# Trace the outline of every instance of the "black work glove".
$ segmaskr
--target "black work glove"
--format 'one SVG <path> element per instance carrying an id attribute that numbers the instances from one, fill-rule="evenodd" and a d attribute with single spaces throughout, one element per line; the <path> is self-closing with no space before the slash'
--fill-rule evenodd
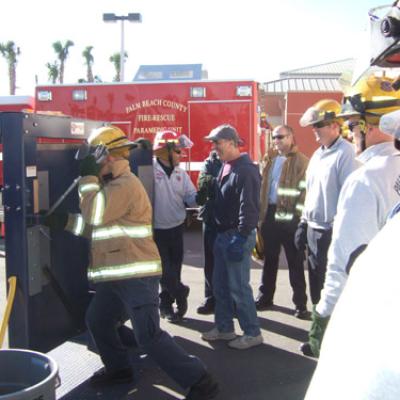
<path id="1" fill-rule="evenodd" d="M 84 158 L 81 162 L 80 167 L 80 176 L 98 176 L 101 168 L 101 165 L 97 164 L 95 157 L 92 155 L 88 155 L 88 156 Z"/>
<path id="2" fill-rule="evenodd" d="M 68 214 L 66 213 L 53 213 L 47 216 L 44 213 L 46 212 L 41 212 L 39 213 L 43 215 L 42 224 L 48 227 L 53 230 L 60 231 L 64 230 L 67 224 L 68 220 Z"/>
<path id="3" fill-rule="evenodd" d="M 295 233 L 294 238 L 294 242 L 295 246 L 298 251 L 303 251 L 306 249 L 307 239 L 307 226 L 308 228 L 307 222 L 303 221 L 301 221 L 298 226 Z"/>

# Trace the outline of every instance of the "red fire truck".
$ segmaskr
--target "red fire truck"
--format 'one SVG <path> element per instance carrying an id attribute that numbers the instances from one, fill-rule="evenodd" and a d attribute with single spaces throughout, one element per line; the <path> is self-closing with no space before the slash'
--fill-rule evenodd
<path id="1" fill-rule="evenodd" d="M 226 122 L 235 126 L 245 143 L 244 149 L 254 161 L 258 161 L 264 151 L 260 149 L 258 105 L 258 84 L 253 81 L 199 81 L 171 81 L 120 83 L 108 83 L 40 86 L 36 87 L 36 111 L 57 111 L 78 118 L 107 121 L 122 128 L 132 140 L 141 137 L 148 138 L 151 142 L 157 131 L 168 128 L 187 135 L 194 143 L 183 166 L 195 182 L 203 161 L 209 154 L 210 146 L 202 139 L 215 127 Z"/>

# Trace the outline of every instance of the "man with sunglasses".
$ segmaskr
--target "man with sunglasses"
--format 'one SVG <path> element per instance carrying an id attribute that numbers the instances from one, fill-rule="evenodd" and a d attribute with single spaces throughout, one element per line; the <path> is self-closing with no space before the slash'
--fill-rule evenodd
<path id="1" fill-rule="evenodd" d="M 346 284 L 351 264 L 358 255 L 383 226 L 390 211 L 400 199 L 400 192 L 395 183 L 400 181 L 400 154 L 393 144 L 393 138 L 379 130 L 378 126 L 381 115 L 388 110 L 400 109 L 400 102 L 396 105 L 395 101 L 400 95 L 392 88 L 393 78 L 372 76 L 363 79 L 345 96 L 340 117 L 346 118 L 346 125 L 348 129 L 348 137 L 353 141 L 358 161 L 363 165 L 348 177 L 339 197 L 338 208 L 333 228 L 332 241 L 329 251 L 326 277 L 320 300 L 317 305 L 312 316 L 313 321 L 309 334 L 309 340 L 300 347 L 304 354 L 318 357 L 320 347 L 329 318 Z"/>
<path id="2" fill-rule="evenodd" d="M 293 290 L 293 301 L 295 305 L 294 315 L 302 320 L 308 316 L 307 307 L 306 285 L 304 271 L 304 251 L 298 251 L 294 244 L 294 235 L 301 216 L 305 194 L 305 173 L 308 163 L 308 158 L 298 150 L 295 144 L 293 131 L 291 127 L 286 125 L 279 125 L 272 131 L 273 147 L 264 158 L 265 164 L 262 174 L 262 179 L 260 199 L 260 212 L 259 225 L 262 239 L 265 244 L 264 249 L 264 263 L 262 277 L 262 283 L 259 288 L 259 294 L 256 300 L 256 310 L 266 310 L 273 307 L 273 297 L 275 293 L 280 251 L 283 245 L 288 263 L 290 284 Z"/>
<path id="3" fill-rule="evenodd" d="M 333 221 L 337 211 L 337 205 L 339 194 L 346 179 L 357 167 L 354 150 L 351 144 L 341 137 L 340 121 L 338 115 L 341 110 L 340 104 L 334 100 L 326 99 L 317 102 L 305 112 L 300 121 L 302 127 L 311 126 L 315 135 L 316 139 L 320 146 L 311 157 L 306 174 L 306 197 L 301 219 L 295 235 L 295 244 L 298 250 L 308 249 L 308 264 L 311 301 L 314 305 L 318 304 L 325 278 L 328 249 L 331 241 Z"/>

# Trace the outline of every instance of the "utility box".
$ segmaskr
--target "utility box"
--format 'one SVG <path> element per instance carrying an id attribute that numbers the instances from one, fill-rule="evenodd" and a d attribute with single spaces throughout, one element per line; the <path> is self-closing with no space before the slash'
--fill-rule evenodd
<path id="1" fill-rule="evenodd" d="M 95 122 L 66 117 L 19 112 L 2 112 L 0 116 L 0 131 L 3 147 L 4 176 L 3 197 L 6 232 L 6 267 L 7 277 L 17 276 L 17 290 L 9 325 L 9 347 L 24 348 L 46 352 L 81 332 L 84 330 L 84 315 L 90 299 L 90 290 L 86 276 L 86 271 L 89 260 L 89 242 L 85 239 L 74 236 L 64 231 L 50 231 L 40 223 L 40 211 L 49 209 L 67 189 L 78 175 L 79 163 L 74 157 L 78 147 L 93 129 L 105 125 L 99 121 Z M 80 212 L 77 190 L 71 190 L 55 212 Z"/>

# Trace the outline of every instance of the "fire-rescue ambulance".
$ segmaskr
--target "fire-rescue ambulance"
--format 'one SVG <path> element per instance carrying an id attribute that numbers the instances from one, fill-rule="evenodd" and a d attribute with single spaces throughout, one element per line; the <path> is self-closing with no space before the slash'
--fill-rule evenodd
<path id="1" fill-rule="evenodd" d="M 182 166 L 189 171 L 194 182 L 205 158 L 209 155 L 210 146 L 202 139 L 215 127 L 226 122 L 236 127 L 245 143 L 244 149 L 254 161 L 258 161 L 264 151 L 260 146 L 260 134 L 258 108 L 258 84 L 253 81 L 177 81 L 170 82 L 153 81 L 151 82 L 116 83 L 105 84 L 101 83 L 87 84 L 38 86 L 35 93 L 36 111 L 58 111 L 70 116 L 86 119 L 107 121 L 122 128 L 132 140 L 143 137 L 152 141 L 156 132 L 165 129 L 172 129 L 178 133 L 187 135 L 194 144 Z"/>

